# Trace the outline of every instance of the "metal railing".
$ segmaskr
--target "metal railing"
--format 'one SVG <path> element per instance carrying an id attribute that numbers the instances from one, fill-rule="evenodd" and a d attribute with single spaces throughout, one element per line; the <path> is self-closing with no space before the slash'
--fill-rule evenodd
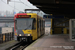
<path id="1" fill-rule="evenodd" d="M 13 40 L 14 38 L 14 33 L 13 32 L 11 33 L 0 34 L 0 43 L 2 43 Z"/>

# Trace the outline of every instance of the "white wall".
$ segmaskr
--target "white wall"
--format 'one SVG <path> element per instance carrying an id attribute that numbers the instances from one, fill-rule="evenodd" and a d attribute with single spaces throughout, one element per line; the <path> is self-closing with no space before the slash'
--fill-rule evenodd
<path id="1" fill-rule="evenodd" d="M 2 35 L 4 33 L 8 33 L 13 32 L 13 28 L 11 27 L 3 27 L 2 30 Z"/>

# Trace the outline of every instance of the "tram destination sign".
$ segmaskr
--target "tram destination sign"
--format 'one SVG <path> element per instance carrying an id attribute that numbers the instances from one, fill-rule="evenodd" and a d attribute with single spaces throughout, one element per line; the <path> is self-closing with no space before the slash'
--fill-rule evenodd
<path id="1" fill-rule="evenodd" d="M 30 18 L 32 16 L 30 15 L 18 15 L 19 18 Z"/>

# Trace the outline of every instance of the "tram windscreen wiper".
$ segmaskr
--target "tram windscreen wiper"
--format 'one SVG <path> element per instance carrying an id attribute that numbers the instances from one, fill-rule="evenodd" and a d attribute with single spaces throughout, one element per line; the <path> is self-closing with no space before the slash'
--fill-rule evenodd
<path id="1" fill-rule="evenodd" d="M 30 25 L 25 29 L 23 30 L 27 30 L 31 25 Z"/>

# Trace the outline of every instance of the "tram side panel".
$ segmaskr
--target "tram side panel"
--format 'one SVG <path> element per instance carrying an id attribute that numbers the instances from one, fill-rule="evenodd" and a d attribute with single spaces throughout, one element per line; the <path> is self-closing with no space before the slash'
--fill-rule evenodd
<path id="1" fill-rule="evenodd" d="M 45 33 L 45 22 L 43 18 L 42 23 L 42 28 L 43 32 L 42 30 L 42 35 L 46 34 Z"/>
<path id="2" fill-rule="evenodd" d="M 45 33 L 45 21 L 43 19 L 43 36 Z"/>

